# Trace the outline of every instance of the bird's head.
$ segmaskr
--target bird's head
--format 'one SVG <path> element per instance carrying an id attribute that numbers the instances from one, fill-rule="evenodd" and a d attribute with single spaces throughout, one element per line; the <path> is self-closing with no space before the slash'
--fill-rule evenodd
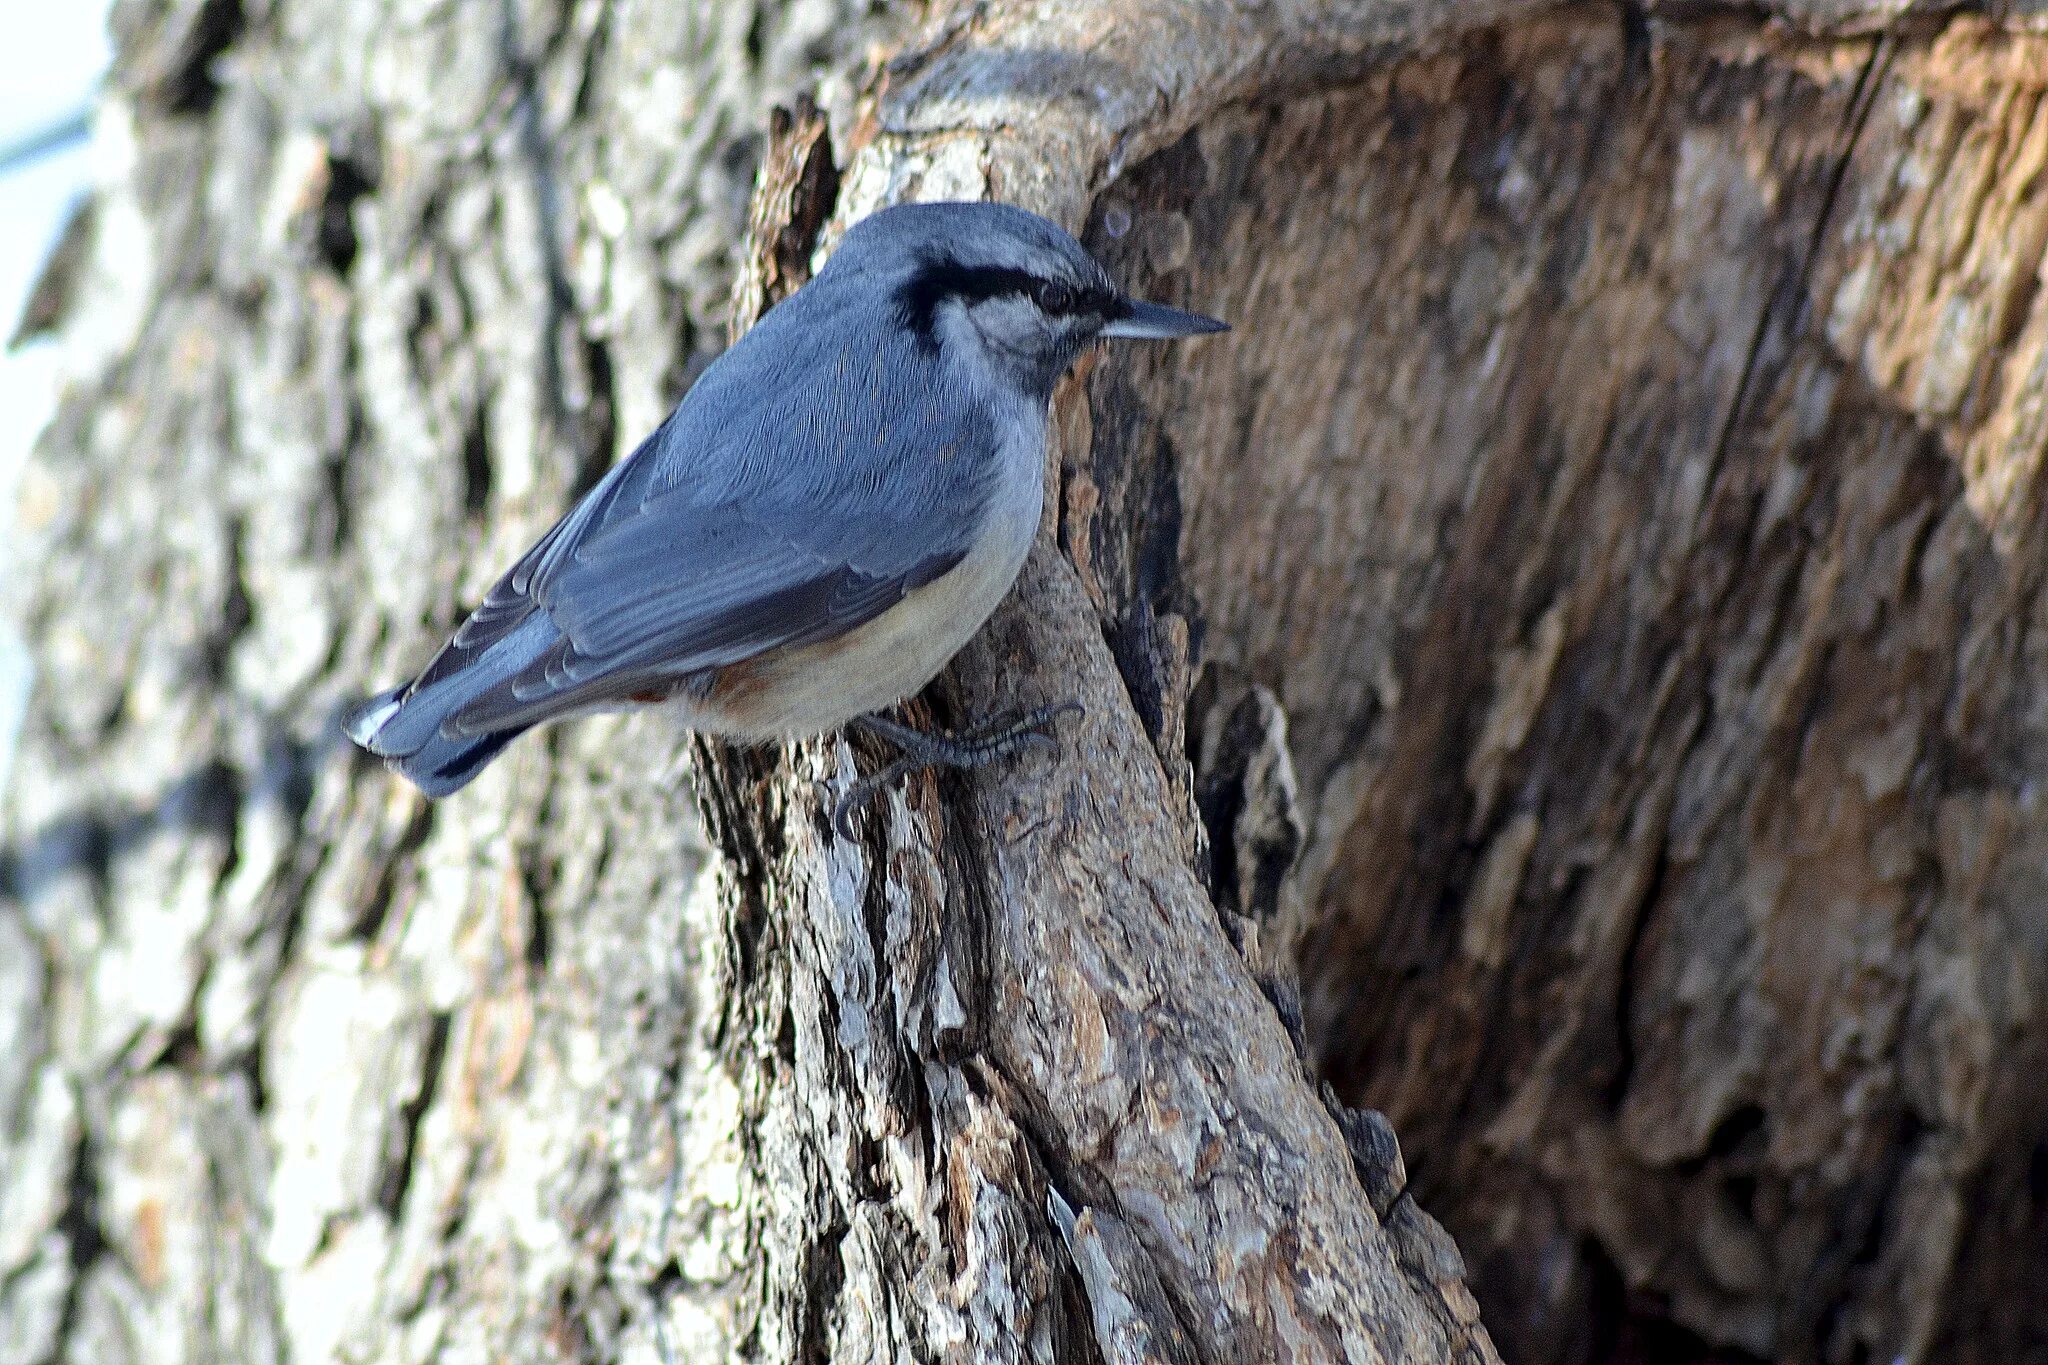
<path id="1" fill-rule="evenodd" d="M 1226 324 L 1200 315 L 1128 297 L 1073 237 L 1046 218 L 1008 205 L 984 203 L 934 203 L 896 206 L 874 214 L 851 228 L 827 270 L 869 272 L 889 294 L 894 322 L 910 331 L 920 348 L 982 363 L 1034 395 L 1047 397 L 1059 377 L 1092 342 L 1105 338 L 1171 339 L 1227 330 Z"/>

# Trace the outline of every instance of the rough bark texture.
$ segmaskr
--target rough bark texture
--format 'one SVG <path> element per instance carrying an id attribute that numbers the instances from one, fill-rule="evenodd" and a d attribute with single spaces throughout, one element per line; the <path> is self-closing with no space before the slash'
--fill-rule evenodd
<path id="1" fill-rule="evenodd" d="M 493 571 L 660 414 L 718 345 L 767 112 L 897 21 L 866 21 L 858 4 L 205 4 L 121 6 L 119 66 L 100 134 L 128 163 L 100 199 L 92 261 L 67 327 L 81 377 L 23 484 L 20 607 L 39 649 L 37 701 L 7 806 L 7 897 L 0 928 L 0 1360 L 200 1360 L 708 1358 L 743 1340 L 772 1357 L 779 1322 L 748 1306 L 755 1208 L 738 1185 L 763 1097 L 716 1059 L 730 949 L 673 737 L 647 727 L 583 726 L 526 746 L 462 802 L 429 808 L 335 746 L 331 715 L 346 696 L 413 665 Z"/>
<path id="2" fill-rule="evenodd" d="M 834 3 L 156 1 L 124 5 L 104 138 L 127 153 L 49 292 L 80 376 L 24 485 L 14 601 L 39 649 L 37 699 L 8 801 L 0 937 L 0 1359 L 1491 1360 L 1550 1361 L 2048 1359 L 2048 963 L 2040 461 L 2048 442 L 2048 43 L 2018 11 L 1938 17 L 1832 0 L 1759 9 L 995 3 L 910 17 Z M 648 721 L 582 723 L 527 740 L 460 799 L 429 808 L 329 738 L 335 705 L 406 668 L 563 503 L 652 425 L 722 335 L 804 278 L 818 242 L 892 198 L 999 196 L 1064 218 L 1142 291 L 1232 319 L 1227 340 L 1097 359 L 1059 396 L 1046 533 L 1015 598 L 921 706 L 944 720 L 1077 695 L 1063 752 L 886 798 L 855 845 L 831 836 L 820 802 L 876 756 L 831 739 L 780 753 L 695 751 Z"/>

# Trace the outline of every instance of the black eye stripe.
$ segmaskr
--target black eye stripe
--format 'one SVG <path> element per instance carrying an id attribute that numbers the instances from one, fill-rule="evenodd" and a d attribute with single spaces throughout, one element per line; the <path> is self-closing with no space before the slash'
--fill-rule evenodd
<path id="1" fill-rule="evenodd" d="M 977 302 L 1007 294 L 1029 294 L 1047 281 L 1026 271 L 999 267 L 955 267 L 950 273 L 955 283 L 954 293 L 970 302 Z"/>
<path id="2" fill-rule="evenodd" d="M 1122 316 L 1121 295 L 1104 280 L 1078 286 L 1063 280 L 1051 280 L 1017 268 L 968 265 L 946 256 L 926 259 L 898 291 L 898 306 L 903 320 L 923 342 L 930 343 L 933 314 L 941 301 L 952 297 L 973 304 L 1009 294 L 1030 299 L 1049 312 L 1066 317 L 1087 312 L 1106 317 Z M 1055 287 L 1065 293 L 1064 307 L 1051 308 L 1045 295 Z"/>
<path id="3" fill-rule="evenodd" d="M 1063 315 L 1092 314 L 1104 317 L 1120 316 L 1123 310 L 1121 296 L 1113 287 L 1097 282 L 1078 287 L 1065 281 L 1043 281 L 1035 297 L 1040 306 L 1050 312 Z"/>

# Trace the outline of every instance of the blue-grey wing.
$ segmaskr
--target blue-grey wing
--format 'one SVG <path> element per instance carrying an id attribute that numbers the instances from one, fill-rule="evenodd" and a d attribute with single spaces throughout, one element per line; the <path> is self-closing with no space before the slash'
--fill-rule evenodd
<path id="1" fill-rule="evenodd" d="M 780 309 L 705 373 L 670 420 L 602 481 L 495 585 L 421 682 L 485 651 L 540 612 L 560 638 L 450 716 L 447 729 L 473 734 L 524 724 L 785 646 L 825 641 L 854 629 L 956 566 L 971 549 L 993 487 L 996 428 L 989 410 L 930 381 L 927 362 L 882 330 L 827 352 L 814 339 L 835 329 L 815 326 L 779 337 L 769 325 Z"/>

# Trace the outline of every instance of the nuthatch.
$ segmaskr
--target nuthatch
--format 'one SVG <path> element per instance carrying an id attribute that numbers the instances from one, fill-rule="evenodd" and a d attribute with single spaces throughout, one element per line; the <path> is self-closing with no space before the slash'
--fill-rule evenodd
<path id="1" fill-rule="evenodd" d="M 669 705 L 689 728 L 746 741 L 809 736 L 854 723 L 890 739 L 907 757 L 842 797 L 834 823 L 879 783 L 921 765 L 976 766 L 1038 738 L 1064 706 L 953 736 L 930 736 L 872 714 L 920 691 L 988 618 L 1019 574 L 1040 520 L 1049 399 L 1057 379 L 1098 338 L 1177 338 L 1226 330 L 1216 320 L 1127 297 L 1072 236 L 1041 216 L 997 203 L 930 203 L 887 208 L 853 226 L 817 277 L 772 309 L 704 373 L 665 422 L 513 565 L 415 680 L 367 700 L 345 724 L 353 740 L 437 798 L 463 787 L 517 735 L 543 721 L 641 703 Z"/>

